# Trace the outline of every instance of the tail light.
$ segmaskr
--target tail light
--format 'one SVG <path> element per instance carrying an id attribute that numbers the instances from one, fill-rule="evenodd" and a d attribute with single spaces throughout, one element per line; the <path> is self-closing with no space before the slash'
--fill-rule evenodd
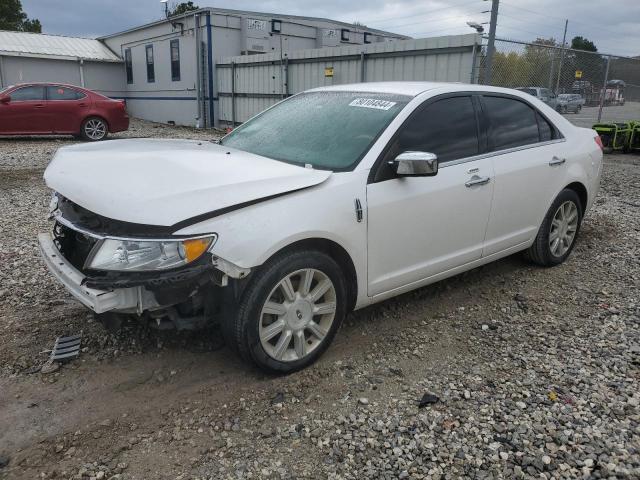
<path id="1" fill-rule="evenodd" d="M 600 135 L 596 135 L 594 138 L 595 141 L 601 150 L 604 150 L 604 146 L 601 138 Z"/>

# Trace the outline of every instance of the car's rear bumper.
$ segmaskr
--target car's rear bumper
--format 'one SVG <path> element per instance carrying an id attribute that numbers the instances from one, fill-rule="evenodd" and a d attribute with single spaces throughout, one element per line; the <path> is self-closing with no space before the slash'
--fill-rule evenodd
<path id="1" fill-rule="evenodd" d="M 152 305 L 157 304 L 150 294 L 142 287 L 135 287 L 118 289 L 102 290 L 86 287 L 84 283 L 86 277 L 72 266 L 60 253 L 49 234 L 43 233 L 38 235 L 39 244 L 41 255 L 50 272 L 59 280 L 70 294 L 84 305 L 97 313 L 103 313 L 109 311 L 128 311 L 132 310 L 139 311 Z"/>
<path id="2" fill-rule="evenodd" d="M 124 117 L 114 119 L 109 122 L 109 131 L 112 133 L 124 131 L 128 130 L 130 122 L 129 118 L 126 114 Z"/>

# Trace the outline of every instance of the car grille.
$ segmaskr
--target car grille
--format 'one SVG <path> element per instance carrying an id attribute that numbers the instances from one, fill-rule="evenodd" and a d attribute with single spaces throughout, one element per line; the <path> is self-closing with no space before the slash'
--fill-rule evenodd
<path id="1" fill-rule="evenodd" d="M 95 238 L 76 231 L 56 221 L 53 231 L 54 241 L 58 249 L 65 259 L 71 263 L 77 270 L 82 271 L 86 261 L 98 240 Z"/>

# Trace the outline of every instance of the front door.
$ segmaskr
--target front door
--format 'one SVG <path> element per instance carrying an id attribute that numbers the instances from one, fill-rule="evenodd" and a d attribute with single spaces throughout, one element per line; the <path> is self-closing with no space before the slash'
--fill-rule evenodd
<path id="1" fill-rule="evenodd" d="M 483 149 L 474 102 L 470 95 L 460 95 L 431 101 L 416 111 L 401 128 L 386 150 L 385 156 L 367 189 L 368 227 L 368 294 L 373 296 L 409 285 L 481 258 L 486 229 L 491 207 L 493 186 L 493 167 L 491 158 L 477 158 Z M 434 177 L 395 177 L 386 163 L 403 151 L 422 151 L 438 155 L 440 170 Z"/>
<path id="2" fill-rule="evenodd" d="M 17 88 L 9 93 L 11 100 L 7 103 L 0 104 L 0 133 L 5 134 L 41 134 L 50 133 L 44 90 L 44 86 L 34 85 Z"/>

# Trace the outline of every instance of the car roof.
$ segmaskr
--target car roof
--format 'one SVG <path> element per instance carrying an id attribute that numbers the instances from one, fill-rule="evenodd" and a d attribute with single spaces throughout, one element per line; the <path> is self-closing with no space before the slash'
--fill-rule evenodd
<path id="1" fill-rule="evenodd" d="M 24 82 L 22 83 L 17 83 L 10 86 L 14 88 L 16 87 L 31 86 L 59 86 L 77 89 L 84 91 L 90 91 L 83 87 L 75 85 L 62 82 Z"/>
<path id="2" fill-rule="evenodd" d="M 307 92 L 330 91 L 357 92 L 370 93 L 383 93 L 409 96 L 414 97 L 425 92 L 431 91 L 435 94 L 461 92 L 489 92 L 509 94 L 526 98 L 527 93 L 522 92 L 513 89 L 483 85 L 447 82 L 424 82 L 402 81 L 391 81 L 389 82 L 369 82 L 321 87 L 309 90 Z"/>

